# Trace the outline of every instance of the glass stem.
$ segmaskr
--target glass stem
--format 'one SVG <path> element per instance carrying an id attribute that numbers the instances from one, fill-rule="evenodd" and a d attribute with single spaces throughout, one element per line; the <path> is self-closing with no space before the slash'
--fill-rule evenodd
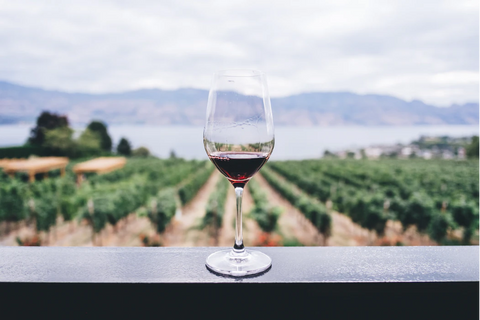
<path id="1" fill-rule="evenodd" d="M 243 244 L 242 221 L 242 198 L 245 184 L 241 185 L 240 184 L 236 184 L 234 185 L 236 197 L 236 224 L 235 243 L 233 249 L 234 253 L 241 253 L 245 252 L 245 249 Z"/>

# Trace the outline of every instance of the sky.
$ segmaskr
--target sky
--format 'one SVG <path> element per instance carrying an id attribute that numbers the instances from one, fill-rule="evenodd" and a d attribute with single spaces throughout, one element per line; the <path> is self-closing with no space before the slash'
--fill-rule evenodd
<path id="1" fill-rule="evenodd" d="M 287 1 L 236 0 L 168 1 L 151 0 L 121 1 L 48 1 L 0 0 L 0 80 L 31 86 L 73 92 L 106 93 L 145 88 L 174 89 L 184 87 L 208 89 L 214 72 L 221 69 L 236 68 L 259 69 L 267 74 L 270 94 L 275 97 L 314 91 L 348 91 L 360 94 L 389 94 L 408 101 L 417 100 L 439 106 L 479 101 L 479 2 L 467 0 L 434 1 L 422 0 L 345 1 L 341 0 Z"/>

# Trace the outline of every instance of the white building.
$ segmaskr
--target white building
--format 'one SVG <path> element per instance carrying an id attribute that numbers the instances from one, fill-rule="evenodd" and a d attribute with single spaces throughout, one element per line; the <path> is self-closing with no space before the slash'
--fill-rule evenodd
<path id="1" fill-rule="evenodd" d="M 413 149 L 411 147 L 407 146 L 408 147 L 403 147 L 401 150 L 401 155 L 404 157 L 408 157 L 413 153 Z"/>
<path id="2" fill-rule="evenodd" d="M 423 158 L 429 160 L 427 159 L 431 159 L 433 155 L 431 151 L 427 150 L 425 150 L 424 152 L 423 150 L 422 156 Z"/>
<path id="3" fill-rule="evenodd" d="M 367 158 L 376 159 L 377 159 L 382 155 L 383 151 L 381 148 L 377 147 L 367 147 L 369 148 L 365 148 L 364 151 Z"/>

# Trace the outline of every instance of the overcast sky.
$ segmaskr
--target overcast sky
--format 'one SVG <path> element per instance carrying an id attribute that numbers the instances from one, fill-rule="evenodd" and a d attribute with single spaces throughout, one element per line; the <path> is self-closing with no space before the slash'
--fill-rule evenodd
<path id="1" fill-rule="evenodd" d="M 349 91 L 362 94 L 368 93 L 389 94 L 407 100 L 418 99 L 435 105 L 444 106 L 454 103 L 477 102 L 479 93 L 479 0 L 467 1 L 462 0 L 438 1 L 415 0 L 343 1 L 339 0 L 289 1 L 232 0 L 224 1 L 96 1 L 18 1 L 0 0 L 0 80 L 49 89 L 84 92 L 114 92 L 142 88 L 174 89 L 181 87 L 208 88 L 214 71 L 226 68 L 252 68 L 264 71 L 267 75 L 272 97 L 312 91 Z"/>

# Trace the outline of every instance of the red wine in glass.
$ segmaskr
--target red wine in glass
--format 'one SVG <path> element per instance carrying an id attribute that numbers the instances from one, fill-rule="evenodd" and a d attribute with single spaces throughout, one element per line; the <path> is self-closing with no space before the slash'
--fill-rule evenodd
<path id="1" fill-rule="evenodd" d="M 265 164 L 269 157 L 269 153 L 255 152 L 215 152 L 209 155 L 209 157 L 219 171 L 227 177 L 227 178 L 234 186 L 239 185 L 244 185 L 255 173 L 259 171 L 261 167 Z"/>

